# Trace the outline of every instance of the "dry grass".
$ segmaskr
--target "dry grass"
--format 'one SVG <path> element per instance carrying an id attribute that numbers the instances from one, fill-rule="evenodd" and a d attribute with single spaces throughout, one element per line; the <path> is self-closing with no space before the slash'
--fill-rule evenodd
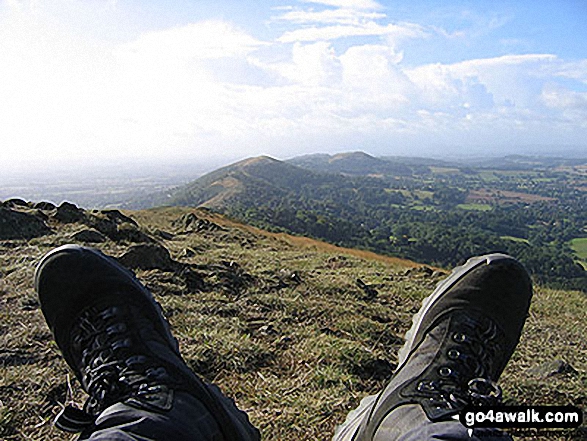
<path id="1" fill-rule="evenodd" d="M 406 270 L 415 263 L 375 258 L 369 253 L 349 251 L 303 239 L 264 233 L 197 210 L 197 215 L 222 226 L 223 230 L 186 233 L 175 222 L 190 209 L 170 208 L 131 213 L 147 232 L 162 230 L 176 234 L 171 240 L 158 239 L 178 261 L 203 267 L 234 261 L 242 284 L 238 290 L 226 289 L 222 272 L 203 271 L 206 290 L 189 290 L 178 275 L 155 270 L 137 273 L 163 305 L 181 345 L 183 355 L 192 368 L 209 381 L 215 382 L 246 411 L 267 440 L 329 440 L 335 427 L 364 395 L 379 390 L 396 363 L 396 355 L 413 314 L 438 280 L 416 269 Z M 79 224 L 51 224 L 57 234 L 27 241 L 6 241 L 0 244 L 0 438 L 4 440 L 67 440 L 69 436 L 54 429 L 51 422 L 61 407 L 70 400 L 83 404 L 84 394 L 73 380 L 54 343 L 39 311 L 32 283 L 35 262 L 49 249 L 70 241 L 68 235 L 80 228 Z M 522 404 L 574 404 L 585 408 L 587 389 L 587 298 L 579 293 L 537 289 L 523 339 L 501 381 L 508 402 Z M 579 372 L 541 379 L 527 375 L 530 367 L 555 358 L 564 359 Z M 129 243 L 108 241 L 99 248 L 118 257 L 128 248 Z M 354 281 L 359 278 L 379 292 L 371 301 Z M 580 439 L 581 434 L 551 434 L 550 440 Z M 522 439 L 541 439 L 526 432 Z M 195 250 L 195 255 L 186 254 L 185 249 Z"/>

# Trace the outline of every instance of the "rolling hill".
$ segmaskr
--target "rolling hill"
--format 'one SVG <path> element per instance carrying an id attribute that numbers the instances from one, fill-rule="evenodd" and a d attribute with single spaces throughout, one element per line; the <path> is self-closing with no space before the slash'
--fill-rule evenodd
<path id="1" fill-rule="evenodd" d="M 302 186 L 339 185 L 344 185 L 345 179 L 341 176 L 316 173 L 266 156 L 247 159 L 219 169 L 203 176 L 186 185 L 161 194 L 131 202 L 127 207 L 135 208 L 150 207 L 159 205 L 174 206 L 199 206 L 220 210 L 235 204 L 243 206 L 253 205 L 260 203 L 271 206 L 284 198 L 288 194 L 297 192 Z"/>
<path id="2" fill-rule="evenodd" d="M 400 176 L 408 176 L 417 173 L 424 173 L 429 171 L 426 165 L 419 164 L 414 161 L 400 161 L 395 158 L 377 158 L 362 152 L 350 152 L 332 155 L 320 154 L 301 156 L 290 159 L 287 163 L 315 171 L 329 173 L 338 173 L 350 175 L 366 176 L 373 175 Z"/>
<path id="3" fill-rule="evenodd" d="M 449 268 L 473 255 L 495 250 L 516 255 L 541 282 L 556 286 L 587 290 L 587 273 L 580 264 L 581 260 L 571 246 L 574 240 L 585 236 L 587 193 L 583 165 L 561 167 L 556 160 L 551 168 L 544 171 L 545 161 L 537 162 L 539 168 L 530 170 L 510 170 L 509 165 L 515 161 L 529 164 L 536 159 L 511 158 L 503 161 L 504 169 L 493 169 L 455 166 L 446 162 L 430 163 L 418 158 L 404 158 L 404 162 L 373 157 L 360 152 L 337 155 L 312 155 L 281 161 L 265 156 L 247 159 L 212 172 L 184 186 L 129 204 L 127 208 L 145 208 L 163 205 L 205 207 L 259 227 L 322 239 L 337 245 L 360 248 Z"/>

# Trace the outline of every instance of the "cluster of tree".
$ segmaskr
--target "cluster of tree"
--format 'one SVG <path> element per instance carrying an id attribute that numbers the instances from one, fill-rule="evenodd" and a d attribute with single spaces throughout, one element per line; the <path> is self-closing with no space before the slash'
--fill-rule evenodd
<path id="1" fill-rule="evenodd" d="M 530 203 L 494 204 L 489 211 L 464 210 L 458 206 L 467 198 L 467 184 L 475 184 L 478 176 L 474 174 L 465 175 L 461 173 L 447 179 L 423 180 L 405 178 L 392 180 L 360 177 L 346 178 L 341 186 L 341 181 L 323 182 L 319 185 L 300 183 L 299 191 L 286 193 L 265 202 L 258 199 L 256 204 L 234 204 L 226 208 L 228 214 L 265 228 L 315 237 L 344 246 L 361 248 L 449 268 L 471 256 L 491 252 L 504 252 L 515 256 L 521 260 L 537 280 L 551 286 L 587 290 L 587 272 L 576 262 L 568 243 L 569 239 L 586 235 L 587 216 L 583 207 L 587 206 L 587 196 L 568 186 L 568 181 L 557 179 L 539 182 L 549 183 L 541 188 L 544 193 L 557 194 L 557 199 Z M 503 186 L 519 192 L 528 182 L 518 177 L 517 187 L 508 179 Z M 416 196 L 418 191 L 430 193 L 433 197 L 422 200 Z"/>
<path id="2" fill-rule="evenodd" d="M 472 166 L 465 167 L 417 161 L 397 165 L 359 153 L 331 157 L 324 155 L 305 157 L 298 161 L 302 167 L 266 157 L 252 158 L 218 170 L 168 194 L 163 199 L 167 205 L 204 205 L 263 228 L 310 236 L 344 246 L 362 248 L 449 268 L 474 255 L 500 251 L 517 256 L 538 280 L 551 285 L 587 290 L 587 272 L 580 266 L 568 244 L 571 239 L 587 236 L 587 181 L 579 169 L 561 169 L 541 163 L 533 169 L 532 162 L 524 160 L 522 170 L 518 167 L 523 158 L 510 158 L 506 168 L 490 169 Z"/>

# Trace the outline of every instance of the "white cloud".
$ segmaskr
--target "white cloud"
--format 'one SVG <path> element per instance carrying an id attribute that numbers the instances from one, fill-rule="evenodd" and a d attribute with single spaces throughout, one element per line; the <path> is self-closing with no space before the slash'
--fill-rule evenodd
<path id="1" fill-rule="evenodd" d="M 423 98 L 428 105 L 445 107 L 458 105 L 468 101 L 467 93 L 472 84 L 480 84 L 486 89 L 487 93 L 492 95 L 496 105 L 505 105 L 509 102 L 521 107 L 530 107 L 537 98 L 540 87 L 536 80 L 542 67 L 557 60 L 556 56 L 549 54 L 529 54 L 527 55 L 509 55 L 491 58 L 469 60 L 452 64 L 444 64 L 438 63 L 425 65 L 410 69 L 405 72 L 410 79 L 420 90 Z"/>
<path id="2" fill-rule="evenodd" d="M 359 10 L 366 9 L 380 9 L 382 6 L 378 2 L 371 0 L 300 0 L 304 3 L 318 4 L 337 7 L 342 8 Z"/>
<path id="3" fill-rule="evenodd" d="M 320 11 L 308 10 L 289 10 L 285 13 L 281 15 L 273 17 L 273 20 L 281 20 L 299 24 L 313 23 L 351 25 L 358 25 L 367 21 L 371 21 L 385 18 L 387 16 L 383 13 L 367 11 L 359 11 L 351 9 L 344 9 L 338 8 L 336 9 L 325 9 Z"/>
<path id="4" fill-rule="evenodd" d="M 490 68 L 499 68 L 507 66 L 514 66 L 526 63 L 545 62 L 553 61 L 557 59 L 556 55 L 550 54 L 526 54 L 522 55 L 506 55 L 497 57 L 489 58 L 468 60 L 450 65 L 450 69 L 466 74 L 479 74 L 483 69 Z"/>
<path id="5" fill-rule="evenodd" d="M 559 112 L 565 120 L 579 127 L 587 128 L 587 93 L 574 91 L 552 85 L 546 85 L 542 92 L 541 98 L 546 106 Z"/>
<path id="6" fill-rule="evenodd" d="M 547 73 L 560 77 L 572 79 L 587 83 L 587 59 L 570 62 L 566 62 L 559 66 L 554 69 L 550 69 Z"/>
<path id="7" fill-rule="evenodd" d="M 367 22 L 361 25 L 341 25 L 318 27 L 312 27 L 297 29 L 286 32 L 278 39 L 279 42 L 288 43 L 299 41 L 308 41 L 333 40 L 345 37 L 370 36 L 385 36 L 391 39 L 398 40 L 408 38 L 424 38 L 426 34 L 421 26 L 413 24 L 409 24 L 396 25 L 394 24 L 380 25 L 374 22 Z"/>
<path id="8" fill-rule="evenodd" d="M 340 149 L 401 143 L 457 142 L 461 139 L 498 136 L 508 141 L 525 135 L 538 141 L 560 131 L 575 140 L 585 133 L 587 97 L 584 91 L 571 91 L 573 80 L 587 82 L 587 60 L 564 61 L 551 54 L 506 55 L 501 57 L 473 59 L 451 64 L 435 63 L 406 67 L 403 55 L 409 53 L 404 39 L 445 38 L 425 27 L 411 23 L 391 23 L 373 2 L 315 2 L 334 7 L 316 11 L 288 9 L 272 21 L 288 31 L 271 41 L 264 41 L 224 21 L 204 21 L 141 34 L 121 44 L 86 39 L 53 25 L 41 15 L 15 10 L 18 20 L 0 17 L 0 142 L 3 158 L 9 148 L 15 157 L 51 152 L 56 157 L 92 157 L 236 154 L 243 156 L 263 152 L 277 154 L 284 145 L 300 154 L 302 146 L 309 152 L 322 146 Z M 335 39 L 368 35 L 375 38 L 339 42 Z M 125 8 L 121 2 L 115 9 Z"/>
<path id="9" fill-rule="evenodd" d="M 330 43 L 324 41 L 308 44 L 304 44 L 297 42 L 292 46 L 291 62 L 264 64 L 256 60 L 256 65 L 265 69 L 273 71 L 293 82 L 316 85 L 328 82 L 330 83 L 339 81 L 340 73 L 340 64 Z"/>
<path id="10" fill-rule="evenodd" d="M 160 59 L 176 58 L 181 59 L 211 59 L 227 57 L 242 57 L 262 46 L 264 43 L 237 29 L 228 23 L 219 21 L 206 21 L 208 22 L 193 23 L 188 25 L 166 30 L 146 33 L 133 42 L 122 45 L 117 51 L 123 53 Z"/>
<path id="11" fill-rule="evenodd" d="M 401 54 L 395 54 L 390 47 L 382 45 L 365 45 L 351 47 L 340 57 L 343 75 L 342 87 L 351 99 L 346 103 L 345 108 L 355 113 L 368 112 L 374 114 L 389 116 L 389 112 L 393 113 L 408 103 L 413 91 L 413 87 L 409 80 L 403 73 L 398 65 L 401 60 Z M 368 70 L 364 66 L 369 66 Z"/>

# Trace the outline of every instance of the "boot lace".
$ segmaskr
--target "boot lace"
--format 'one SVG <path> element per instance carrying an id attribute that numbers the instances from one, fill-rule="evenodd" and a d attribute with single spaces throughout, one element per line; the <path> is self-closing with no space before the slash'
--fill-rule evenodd
<path id="1" fill-rule="evenodd" d="M 500 402 L 502 395 L 501 389 L 493 379 L 497 378 L 496 371 L 497 360 L 501 349 L 501 338 L 499 330 L 493 321 L 483 318 L 462 317 L 454 322 L 458 324 L 458 329 L 449 329 L 450 340 L 443 346 L 438 364 L 417 383 L 415 395 L 424 398 L 423 407 L 432 419 L 452 411 L 461 409 L 467 405 L 494 405 Z"/>
<path id="2" fill-rule="evenodd" d="M 82 385 L 89 396 L 82 411 L 68 405 L 57 418 L 57 425 L 65 431 L 76 432 L 93 423 L 95 416 L 111 405 L 131 398 L 146 403 L 161 404 L 161 399 L 169 390 L 168 386 L 170 379 L 166 369 L 158 363 L 153 357 L 149 357 L 127 327 L 129 320 L 129 312 L 127 306 L 110 306 L 102 309 L 91 308 L 82 313 L 72 330 L 71 337 L 73 352 L 79 356 L 79 374 Z M 132 324 L 142 327 L 143 333 L 149 322 Z"/>

